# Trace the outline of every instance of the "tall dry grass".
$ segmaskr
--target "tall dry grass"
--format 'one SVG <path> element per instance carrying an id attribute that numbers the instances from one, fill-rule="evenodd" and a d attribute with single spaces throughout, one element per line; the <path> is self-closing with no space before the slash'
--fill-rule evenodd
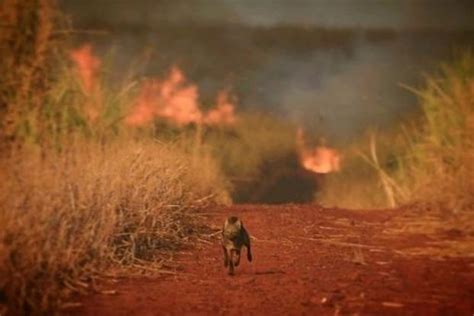
<path id="1" fill-rule="evenodd" d="M 356 141 L 346 147 L 341 149 L 342 158 L 342 170 L 338 172 L 328 174 L 323 178 L 321 190 L 317 193 L 316 200 L 320 203 L 326 206 L 332 206 L 356 209 L 379 208 L 394 207 L 400 201 L 396 200 L 391 189 L 388 192 L 384 184 L 386 180 L 386 174 L 392 174 L 398 167 L 398 160 L 397 155 L 403 152 L 404 144 L 403 140 L 397 129 L 393 131 L 387 131 L 369 130 Z"/>
<path id="2" fill-rule="evenodd" d="M 53 81 L 51 76 L 52 62 L 55 56 L 59 54 L 59 44 L 63 38 L 59 35 L 57 27 L 66 23 L 54 5 L 54 0 L 5 0 L 0 3 L 0 74 L 0 133 L 2 145 L 8 144 L 18 138 L 18 130 L 25 121 L 42 109 L 45 97 Z"/>
<path id="3" fill-rule="evenodd" d="M 474 206 L 474 62 L 474 55 L 473 51 L 468 51 L 449 64 L 444 64 L 438 73 L 427 78 L 425 86 L 421 89 L 412 91 L 418 95 L 423 113 L 421 124 L 417 126 L 410 126 L 405 128 L 405 136 L 407 147 L 406 152 L 399 158 L 400 166 L 393 176 L 397 186 L 406 192 L 405 201 L 414 201 L 436 205 L 453 212 L 465 210 L 472 211 Z"/>
<path id="4" fill-rule="evenodd" d="M 95 275 L 110 266 L 129 267 L 160 262 L 159 250 L 175 249 L 198 230 L 198 214 L 194 211 L 214 203 L 224 203 L 227 197 L 217 172 L 208 172 L 213 167 L 211 161 L 201 159 L 193 162 L 174 147 L 150 141 L 120 141 L 105 146 L 80 140 L 66 146 L 62 152 L 40 150 L 36 147 L 23 148 L 13 156 L 2 160 L 2 182 L 0 186 L 0 224 L 2 228 L 0 235 L 0 286 L 12 313 L 36 313 L 60 306 L 70 292 L 82 287 Z"/>
<path id="5" fill-rule="evenodd" d="M 156 141 L 151 130 L 129 131 L 118 125 L 115 131 L 106 131 L 99 129 L 107 124 L 106 115 L 93 126 L 76 123 L 83 117 L 79 105 L 76 112 L 69 112 L 71 108 L 62 109 L 59 102 L 50 109 L 60 114 L 45 119 L 52 127 L 38 134 L 32 129 L 18 138 L 24 140 L 1 156 L 0 213 L 0 224 L 4 229 L 0 234 L 0 293 L 5 297 L 9 310 L 15 313 L 40 313 L 53 310 L 61 306 L 68 294 L 89 286 L 92 277 L 104 273 L 108 267 L 134 267 L 153 266 L 162 261 L 161 250 L 176 250 L 188 237 L 198 232 L 202 224 L 197 211 L 211 204 L 228 203 L 227 186 L 215 161 L 206 152 L 200 151 L 191 154 L 177 143 Z M 69 105 L 82 104 L 73 97 Z M 30 120 L 36 124 L 38 118 Z"/>
<path id="6" fill-rule="evenodd" d="M 1 134 L 0 171 L 0 314 L 35 314 L 50 313 L 63 305 L 70 294 L 90 289 L 94 277 L 118 268 L 159 268 L 163 260 L 162 251 L 175 250 L 203 227 L 198 210 L 212 204 L 228 203 L 227 187 L 214 160 L 204 151 L 198 150 L 189 155 L 189 151 L 172 141 L 157 142 L 153 129 L 130 130 L 122 124 L 123 115 L 136 93 L 135 81 L 115 85 L 99 68 L 94 75 L 94 86 L 88 87 L 71 60 L 61 16 L 53 0 L 5 0 L 0 3 L 0 72 L 0 130 Z M 94 56 L 90 55 L 81 57 L 93 62 Z M 199 142 L 190 146 L 200 147 Z"/>
<path id="7" fill-rule="evenodd" d="M 450 63 L 442 65 L 438 73 L 427 76 L 424 86 L 419 89 L 408 88 L 419 97 L 421 116 L 409 123 L 403 123 L 396 130 L 389 133 L 370 133 L 349 149 L 345 155 L 342 174 L 330 175 L 320 197 L 322 202 L 326 204 L 348 207 L 393 207 L 409 203 L 428 204 L 430 208 L 455 213 L 461 211 L 473 211 L 474 204 L 474 54 L 469 50 Z"/>

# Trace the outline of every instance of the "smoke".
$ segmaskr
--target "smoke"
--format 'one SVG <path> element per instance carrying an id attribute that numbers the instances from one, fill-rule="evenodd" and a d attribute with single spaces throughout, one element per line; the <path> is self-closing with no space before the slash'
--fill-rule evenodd
<path id="1" fill-rule="evenodd" d="M 59 0 L 67 11 L 72 12 L 80 20 L 89 24 L 96 24 L 105 23 L 111 25 L 125 24 L 130 25 L 140 25 L 151 29 L 159 23 L 179 23 L 192 21 L 199 23 L 238 23 L 256 26 L 260 25 L 273 26 L 280 24 L 288 24 L 338 28 L 381 28 L 404 29 L 422 28 L 443 29 L 474 29 L 474 2 L 470 0 L 451 0 L 447 1 L 419 0 L 356 0 L 298 0 L 297 3 L 285 0 L 260 1 L 250 0 L 142 0 Z"/>
<path id="2" fill-rule="evenodd" d="M 148 50 L 153 51 L 148 62 L 134 68 L 137 74 L 152 77 L 165 75 L 173 64 L 177 63 L 189 79 L 198 85 L 200 102 L 207 109 L 213 106 L 219 90 L 231 87 L 240 101 L 239 108 L 256 108 L 287 117 L 317 135 L 322 135 L 334 141 L 344 141 L 356 136 L 369 126 L 386 126 L 417 109 L 414 95 L 400 87 L 400 83 L 416 86 L 423 72 L 429 72 L 442 60 L 452 56 L 453 47 L 459 44 L 473 43 L 473 33 L 432 31 L 427 32 L 350 29 L 321 29 L 308 24 L 336 27 L 388 27 L 401 28 L 434 26 L 443 10 L 446 14 L 445 24 L 450 28 L 463 27 L 474 10 L 468 11 L 473 6 L 459 0 L 453 1 L 450 7 L 445 2 L 405 1 L 303 1 L 297 6 L 288 1 L 177 0 L 173 1 L 156 0 L 93 0 L 70 1 L 63 0 L 63 6 L 75 17 L 76 25 L 79 29 L 96 28 L 109 30 L 109 35 L 101 37 L 81 37 L 82 41 L 92 42 L 102 51 L 115 46 L 118 69 L 123 69 Z M 284 26 L 279 23 L 299 23 L 307 26 Z"/>
<path id="3" fill-rule="evenodd" d="M 237 18 L 230 6 L 222 1 L 218 0 L 136 0 L 132 1 L 128 0 L 60 0 L 59 3 L 65 10 L 73 15 L 73 19 L 77 21 L 82 25 L 92 26 L 135 27 L 151 30 L 158 25 L 166 23 L 187 23 L 191 22 L 200 23 L 235 22 Z"/>
<path id="4" fill-rule="evenodd" d="M 357 43 L 351 56 L 324 51 L 317 51 L 308 59 L 299 59 L 279 55 L 269 60 L 266 65 L 256 71 L 256 84 L 261 87 L 259 98 L 263 98 L 265 104 L 271 104 L 273 111 L 290 118 L 291 120 L 333 140 L 342 140 L 356 136 L 369 126 L 385 126 L 411 110 L 415 110 L 415 99 L 411 93 L 400 87 L 400 83 L 414 85 L 423 66 L 416 59 L 416 54 L 406 54 L 407 44 L 401 40 L 381 45 L 370 44 L 362 40 Z"/>
<path id="5" fill-rule="evenodd" d="M 254 25 L 263 25 L 272 26 L 280 24 L 312 25 L 335 28 L 373 28 L 414 29 L 425 28 L 436 29 L 474 29 L 474 2 L 470 0 L 435 1 L 431 0 L 356 0 L 341 0 L 337 1 L 331 0 L 298 0 L 297 5 L 293 2 L 284 0 L 262 1 L 242 0 L 238 1 L 228 0 L 223 0 L 233 9 L 243 23 Z"/>
<path id="6" fill-rule="evenodd" d="M 344 51 L 328 49 L 316 49 L 308 56 L 285 54 L 276 54 L 267 59 L 266 63 L 255 70 L 255 84 L 259 92 L 245 101 L 251 104 L 267 104 L 266 109 L 290 119 L 307 130 L 336 142 L 348 141 L 358 136 L 369 127 L 378 127 L 385 128 L 418 111 L 418 103 L 414 94 L 402 86 L 420 87 L 424 74 L 433 72 L 438 68 L 441 61 L 451 58 L 454 47 L 462 47 L 469 44 L 458 41 L 449 34 L 444 38 L 441 33 L 425 34 L 402 34 L 391 39 L 382 41 L 370 41 L 361 32 L 356 38 L 349 53 Z"/>

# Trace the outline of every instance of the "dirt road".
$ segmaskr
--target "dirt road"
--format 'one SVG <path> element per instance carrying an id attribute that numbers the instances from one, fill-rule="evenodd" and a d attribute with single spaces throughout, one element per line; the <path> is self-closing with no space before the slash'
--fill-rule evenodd
<path id="1" fill-rule="evenodd" d="M 229 214 L 237 214 L 242 218 L 253 239 L 254 262 L 250 264 L 244 259 L 233 277 L 227 275 L 223 264 L 222 251 L 217 237 L 199 243 L 197 248 L 184 251 L 176 256 L 178 267 L 175 274 L 163 275 L 151 278 L 124 278 L 117 283 L 105 284 L 103 288 L 117 290 L 117 295 L 94 294 L 83 299 L 83 306 L 73 313 L 89 315 L 157 315 L 210 314 L 313 315 L 356 314 L 365 315 L 393 314 L 398 315 L 474 315 L 474 232 L 467 233 L 459 230 L 445 229 L 434 220 L 417 221 L 417 216 L 405 210 L 377 211 L 351 211 L 335 209 L 325 209 L 310 205 L 258 206 L 246 205 L 212 210 L 208 221 L 217 229 Z"/>

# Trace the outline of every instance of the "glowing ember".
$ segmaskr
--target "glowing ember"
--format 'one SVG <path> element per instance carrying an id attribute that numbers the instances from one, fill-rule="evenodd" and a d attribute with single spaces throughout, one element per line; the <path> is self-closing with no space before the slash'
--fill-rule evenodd
<path id="1" fill-rule="evenodd" d="M 324 174 L 339 171 L 340 169 L 340 162 L 341 158 L 339 153 L 334 149 L 327 147 L 323 145 L 317 147 L 313 149 L 309 149 L 305 148 L 304 144 L 303 135 L 303 131 L 299 128 L 297 136 L 297 142 L 299 150 L 301 162 L 304 168 L 310 171 L 320 174 Z"/>

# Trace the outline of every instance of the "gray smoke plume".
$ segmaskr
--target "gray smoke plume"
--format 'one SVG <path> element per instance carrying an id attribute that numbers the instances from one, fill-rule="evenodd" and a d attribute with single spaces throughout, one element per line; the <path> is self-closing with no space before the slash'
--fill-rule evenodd
<path id="1" fill-rule="evenodd" d="M 146 50 L 155 52 L 149 64 L 141 70 L 143 76 L 163 75 L 173 63 L 178 63 L 188 77 L 200 86 L 202 103 L 210 104 L 218 90 L 232 86 L 240 99 L 241 107 L 262 109 L 288 118 L 317 134 L 324 135 L 334 141 L 343 141 L 354 137 L 370 126 L 386 126 L 417 109 L 415 96 L 399 84 L 418 86 L 422 73 L 432 71 L 440 61 L 452 57 L 453 49 L 474 44 L 474 32 L 465 29 L 474 30 L 474 1 L 344 0 L 253 1 L 249 0 L 173 0 L 63 0 L 62 5 L 72 16 L 78 29 L 105 29 L 110 33 L 103 37 L 82 37 L 80 41 L 91 41 L 104 51 L 113 46 L 117 54 L 117 63 L 122 69 Z"/>

